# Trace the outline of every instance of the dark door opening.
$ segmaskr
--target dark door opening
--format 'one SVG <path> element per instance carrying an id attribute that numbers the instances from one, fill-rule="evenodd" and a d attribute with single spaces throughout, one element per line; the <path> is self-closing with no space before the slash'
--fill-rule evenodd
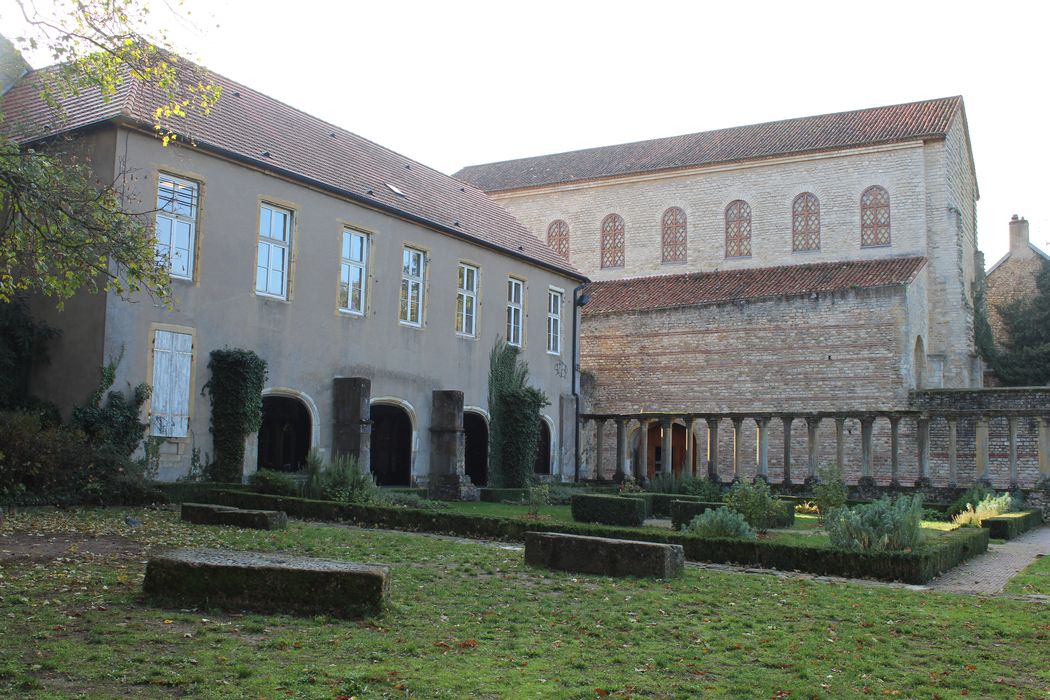
<path id="1" fill-rule="evenodd" d="M 303 468 L 311 445 L 312 423 L 309 411 L 302 401 L 291 396 L 263 396 L 263 414 L 262 423 L 258 435 L 258 451 L 257 468 L 291 472 L 297 471 Z"/>
<path id="2" fill-rule="evenodd" d="M 675 476 L 681 478 L 684 469 L 689 473 L 695 471 L 696 457 L 696 449 L 694 444 L 693 464 L 686 468 L 685 463 L 688 433 L 685 427 L 677 424 L 672 424 L 672 433 L 671 465 Z M 648 478 L 652 479 L 656 474 L 665 472 L 663 449 L 663 426 L 658 423 L 655 423 L 649 427 L 647 438 L 648 450 L 646 472 Z"/>
<path id="3" fill-rule="evenodd" d="M 465 460 L 465 472 L 475 486 L 487 486 L 488 434 L 488 427 L 484 417 L 479 414 L 471 412 L 464 412 Z"/>
<path id="4" fill-rule="evenodd" d="M 371 468 L 377 484 L 381 486 L 411 486 L 411 458 L 412 426 L 410 417 L 401 407 L 378 404 L 370 407 L 370 417 L 372 422 L 371 443 Z"/>
<path id="5" fill-rule="evenodd" d="M 536 474 L 547 475 L 551 473 L 551 462 L 550 458 L 551 446 L 551 435 L 549 427 L 546 421 L 540 418 L 540 437 L 538 441 L 536 458 L 534 465 L 534 471 Z"/>

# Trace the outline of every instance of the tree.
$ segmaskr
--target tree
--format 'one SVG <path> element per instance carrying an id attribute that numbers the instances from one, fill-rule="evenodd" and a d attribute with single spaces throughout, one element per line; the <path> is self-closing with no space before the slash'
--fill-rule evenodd
<path id="1" fill-rule="evenodd" d="M 58 304 L 82 289 L 112 291 L 125 296 L 141 291 L 167 301 L 169 279 L 154 250 L 151 213 L 127 210 L 118 177 L 112 183 L 97 183 L 69 140 L 54 138 L 26 147 L 7 134 L 0 136 L 0 303 L 30 292 L 54 298 Z M 181 61 L 169 49 L 164 31 L 153 31 L 154 21 L 144 0 L 59 0 L 52 14 L 39 13 L 35 4 L 17 0 L 28 32 L 15 40 L 24 50 L 47 51 L 57 65 L 35 73 L 41 96 L 62 120 L 64 99 L 92 90 L 110 99 L 125 79 L 148 83 L 160 97 L 154 116 L 154 127 L 166 146 L 176 137 L 178 123 L 191 109 L 207 113 L 220 97 L 219 86 L 210 85 L 199 68 Z"/>
<path id="2" fill-rule="evenodd" d="M 1002 339 L 1004 350 L 996 355 L 993 365 L 996 373 L 1005 384 L 1013 386 L 1036 386 L 1050 383 L 1050 263 L 1044 263 L 1036 278 L 1037 292 L 1033 298 L 1015 300 L 997 307 L 1007 336 Z"/>

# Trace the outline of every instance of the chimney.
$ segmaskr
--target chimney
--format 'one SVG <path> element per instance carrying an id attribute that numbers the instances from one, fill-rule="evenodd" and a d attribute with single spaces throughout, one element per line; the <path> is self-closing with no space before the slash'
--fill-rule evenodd
<path id="1" fill-rule="evenodd" d="M 4 94 L 32 69 L 15 46 L 5 37 L 0 34 L 0 95 Z"/>
<path id="2" fill-rule="evenodd" d="M 1009 223 L 1010 247 L 1010 254 L 1021 253 L 1029 248 L 1029 222 L 1025 219 L 1014 214 Z"/>

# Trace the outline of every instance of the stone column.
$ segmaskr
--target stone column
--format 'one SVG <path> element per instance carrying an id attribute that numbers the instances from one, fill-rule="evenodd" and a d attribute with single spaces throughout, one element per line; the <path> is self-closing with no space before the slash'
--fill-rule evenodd
<path id="1" fill-rule="evenodd" d="M 695 478 L 696 474 L 694 458 L 695 447 L 693 433 L 694 418 L 690 416 L 685 420 L 686 439 L 685 464 L 683 468 L 683 473 L 686 473 Z"/>
<path id="2" fill-rule="evenodd" d="M 661 448 L 662 456 L 662 472 L 665 474 L 673 474 L 673 462 L 672 458 L 673 454 L 673 424 L 671 419 L 666 418 L 661 421 L 662 433 L 663 431 Z"/>
<path id="3" fill-rule="evenodd" d="M 976 470 L 979 475 L 977 481 L 989 484 L 991 483 L 990 474 L 990 450 L 989 421 L 987 417 L 983 416 L 977 419 L 975 431 L 976 455 Z"/>
<path id="4" fill-rule="evenodd" d="M 837 466 L 842 470 L 844 477 L 847 472 L 845 462 L 845 446 L 844 431 L 846 418 L 835 418 L 836 442 L 836 458 Z"/>
<path id="5" fill-rule="evenodd" d="M 899 431 L 900 417 L 892 414 L 889 418 L 891 427 L 891 486 L 895 487 L 899 486 Z"/>
<path id="6" fill-rule="evenodd" d="M 478 500 L 477 490 L 465 473 L 465 443 L 463 425 L 463 392 L 452 390 L 434 390 L 432 394 L 432 404 L 430 434 L 430 477 L 428 481 L 428 494 L 430 498 L 444 500 Z"/>
<path id="7" fill-rule="evenodd" d="M 596 437 L 595 441 L 596 447 L 596 453 L 594 463 L 593 478 L 598 481 L 602 481 L 602 467 L 604 451 L 604 431 L 605 419 L 597 419 L 594 421 L 596 428 Z"/>
<path id="8" fill-rule="evenodd" d="M 792 450 L 791 429 L 794 418 L 793 416 L 782 417 L 784 443 L 783 446 L 783 485 L 791 485 L 791 468 Z"/>
<path id="9" fill-rule="evenodd" d="M 716 417 L 707 417 L 706 421 L 708 428 L 708 457 L 707 461 L 708 469 L 708 477 L 712 482 L 719 483 L 720 479 L 718 471 L 718 429 L 719 419 Z"/>
<path id="10" fill-rule="evenodd" d="M 639 419 L 639 440 L 638 457 L 634 466 L 634 474 L 636 482 L 640 484 L 647 482 L 648 462 L 648 421 L 643 419 Z"/>
<path id="11" fill-rule="evenodd" d="M 958 485 L 958 470 L 957 447 L 957 419 L 953 417 L 947 418 L 948 436 L 948 458 L 949 486 L 953 488 Z"/>
<path id="12" fill-rule="evenodd" d="M 365 473 L 370 473 L 370 437 L 371 431 L 370 408 L 370 397 L 371 383 L 370 379 L 361 377 L 333 378 L 333 438 L 332 453 L 333 457 L 346 455 L 356 458 L 359 469 Z"/>
<path id="13" fill-rule="evenodd" d="M 873 467 L 873 433 L 874 417 L 861 417 L 862 464 L 861 465 L 861 478 L 874 486 Z"/>
<path id="14" fill-rule="evenodd" d="M 743 476 L 742 471 L 742 432 L 743 418 L 737 417 L 732 417 L 733 431 L 733 469 L 734 481 L 741 480 Z"/>
<path id="15" fill-rule="evenodd" d="M 626 428 L 625 419 L 621 418 L 615 418 L 616 432 L 616 470 L 614 474 L 614 481 L 622 482 L 626 474 Z"/>
<path id="16" fill-rule="evenodd" d="M 1040 476 L 1040 480 L 1046 479 L 1050 479 L 1050 419 L 1044 416 L 1039 418 L 1038 437 L 1038 460 Z"/>
<path id="17" fill-rule="evenodd" d="M 761 478 L 768 483 L 768 429 L 770 418 L 765 416 L 755 418 L 758 433 L 757 468 L 757 478 Z"/>
<path id="18" fill-rule="evenodd" d="M 819 455 L 818 434 L 818 429 L 822 419 L 819 417 L 806 417 L 807 428 L 808 470 L 807 479 L 815 479 L 817 471 Z"/>
<path id="19" fill-rule="evenodd" d="M 919 474 L 916 486 L 928 485 L 929 479 L 929 450 L 930 428 L 930 419 L 927 417 L 919 417 L 917 420 L 917 436 L 918 466 Z"/>
<path id="20" fill-rule="evenodd" d="M 1008 429 L 1008 448 L 1009 470 L 1010 488 L 1015 490 L 1018 486 L 1017 442 L 1017 417 L 1013 416 L 1007 417 Z"/>

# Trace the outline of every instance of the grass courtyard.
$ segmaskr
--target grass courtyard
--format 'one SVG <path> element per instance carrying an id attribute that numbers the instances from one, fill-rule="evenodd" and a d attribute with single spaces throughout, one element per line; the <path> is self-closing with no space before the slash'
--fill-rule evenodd
<path id="1" fill-rule="evenodd" d="M 416 697 L 695 697 L 838 698 L 864 695 L 911 697 L 1046 697 L 1050 692 L 1046 652 L 1050 645 L 1050 606 L 1039 603 L 689 568 L 682 578 L 668 582 L 585 577 L 526 568 L 516 549 L 423 535 L 374 531 L 293 522 L 287 531 L 267 532 L 183 525 L 172 511 L 132 512 L 144 524 L 128 528 L 121 510 L 20 514 L 6 519 L 0 532 L 0 695 L 8 697 L 257 697 L 261 698 Z M 151 607 L 140 596 L 143 563 L 150 550 L 170 546 L 204 546 L 286 551 L 392 566 L 392 605 L 382 617 L 352 621 Z"/>

